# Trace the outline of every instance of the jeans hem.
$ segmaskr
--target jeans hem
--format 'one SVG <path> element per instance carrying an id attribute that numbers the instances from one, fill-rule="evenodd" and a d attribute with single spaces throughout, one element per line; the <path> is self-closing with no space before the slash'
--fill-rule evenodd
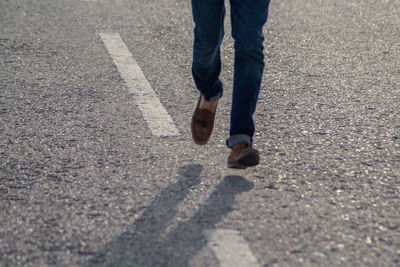
<path id="1" fill-rule="evenodd" d="M 246 134 L 236 134 L 231 136 L 226 140 L 226 144 L 228 148 L 232 148 L 236 145 L 244 141 L 250 144 L 251 146 L 252 142 L 252 137 Z"/>
<path id="2" fill-rule="evenodd" d="M 218 94 L 214 96 L 209 97 L 211 96 L 206 95 L 201 92 L 203 90 L 199 90 L 205 100 L 210 101 L 215 101 L 220 99 L 223 95 L 223 87 L 222 82 L 218 82 L 218 86 L 217 84 L 219 90 Z"/>

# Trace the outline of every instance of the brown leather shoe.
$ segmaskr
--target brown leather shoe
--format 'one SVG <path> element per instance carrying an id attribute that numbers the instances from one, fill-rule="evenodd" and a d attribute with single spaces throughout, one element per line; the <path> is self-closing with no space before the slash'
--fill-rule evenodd
<path id="1" fill-rule="evenodd" d="M 260 155 L 257 149 L 252 148 L 250 144 L 246 142 L 241 142 L 233 147 L 229 156 L 228 161 L 228 168 L 245 169 L 245 168 L 255 166 L 259 164 L 260 159 Z"/>
<path id="2" fill-rule="evenodd" d="M 215 115 L 215 111 L 213 112 L 207 109 L 201 108 L 199 108 L 202 97 L 202 95 L 200 95 L 195 111 L 192 117 L 191 125 L 191 129 L 192 137 L 195 143 L 199 145 L 203 145 L 207 143 L 211 135 L 213 128 Z"/>

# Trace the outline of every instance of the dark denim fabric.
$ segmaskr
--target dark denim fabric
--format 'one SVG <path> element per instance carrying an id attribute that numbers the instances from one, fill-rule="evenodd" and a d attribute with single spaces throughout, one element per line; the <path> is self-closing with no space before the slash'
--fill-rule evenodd
<path id="1" fill-rule="evenodd" d="M 251 142 L 255 131 L 253 119 L 261 83 L 264 66 L 263 43 L 264 38 L 262 29 L 267 19 L 268 14 L 269 0 L 230 0 L 231 12 L 232 35 L 235 41 L 234 79 L 230 125 L 230 137 L 227 141 L 228 148 L 243 141 Z M 221 70 L 220 47 L 224 34 L 225 0 L 192 0 L 192 6 L 193 18 L 195 22 L 192 71 L 194 80 L 197 87 L 206 100 L 216 100 L 222 96 L 222 84 L 219 78 Z"/>

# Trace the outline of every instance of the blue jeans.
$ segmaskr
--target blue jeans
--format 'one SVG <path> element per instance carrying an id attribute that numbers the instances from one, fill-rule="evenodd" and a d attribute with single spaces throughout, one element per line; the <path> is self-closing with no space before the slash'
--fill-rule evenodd
<path id="1" fill-rule="evenodd" d="M 251 144 L 255 129 L 253 119 L 261 83 L 264 66 L 263 43 L 264 38 L 262 29 L 267 19 L 268 14 L 269 0 L 230 0 L 231 11 L 232 36 L 235 41 L 234 47 L 235 49 L 234 78 L 230 124 L 230 135 L 226 143 L 230 148 L 239 143 L 245 141 Z M 222 84 L 219 78 L 221 70 L 220 47 L 224 34 L 225 0 L 191 0 L 194 23 L 195 21 L 192 73 L 196 86 L 205 99 L 210 101 L 219 99 L 222 95 Z"/>

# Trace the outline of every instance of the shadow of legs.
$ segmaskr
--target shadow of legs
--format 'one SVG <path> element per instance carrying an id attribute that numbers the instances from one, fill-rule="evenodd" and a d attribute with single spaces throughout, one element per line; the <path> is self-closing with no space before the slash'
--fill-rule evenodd
<path id="1" fill-rule="evenodd" d="M 178 225 L 177 228 L 171 231 L 163 243 L 162 247 L 163 251 L 161 259 L 164 261 L 157 262 L 157 266 L 173 266 L 180 267 L 189 266 L 190 260 L 196 254 L 206 245 L 206 240 L 203 234 L 203 230 L 210 229 L 214 229 L 217 223 L 221 221 L 232 209 L 236 195 L 240 193 L 248 191 L 252 189 L 254 185 L 240 176 L 227 176 L 215 189 L 207 200 L 189 220 Z"/>
<path id="2" fill-rule="evenodd" d="M 192 257 L 207 243 L 201 232 L 206 229 L 213 229 L 218 222 L 231 211 L 235 196 L 239 193 L 251 190 L 254 187 L 252 183 L 239 176 L 228 176 L 217 186 L 208 199 L 189 220 L 181 223 L 164 237 L 162 235 L 170 220 L 175 216 L 177 207 L 187 194 L 190 187 L 198 184 L 200 179 L 201 165 L 191 165 L 180 168 L 178 182 L 167 187 L 155 198 L 140 218 L 134 223 L 132 231 L 128 231 L 106 245 L 100 253 L 89 262 L 89 266 L 172 266 L 176 267 L 188 265 Z"/>
<path id="3" fill-rule="evenodd" d="M 168 186 L 159 193 L 132 226 L 132 230 L 127 231 L 109 243 L 94 257 L 89 262 L 88 266 L 133 266 L 123 259 L 129 258 L 136 254 L 140 253 L 143 249 L 147 250 L 154 246 L 158 239 L 170 220 L 175 216 L 178 204 L 185 198 L 188 193 L 190 188 L 200 183 L 200 176 L 203 166 L 198 164 L 182 166 L 178 171 L 178 181 Z"/>

